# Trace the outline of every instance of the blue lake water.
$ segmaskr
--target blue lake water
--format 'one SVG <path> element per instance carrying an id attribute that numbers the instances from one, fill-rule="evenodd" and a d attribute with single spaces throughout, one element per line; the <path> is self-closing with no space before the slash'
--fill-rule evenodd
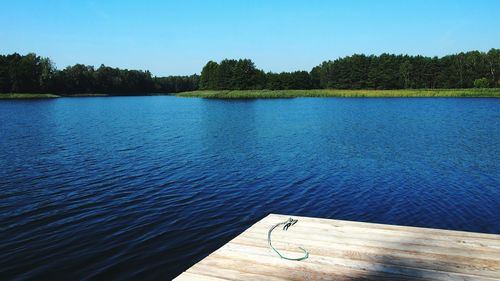
<path id="1" fill-rule="evenodd" d="M 69 98 L 29 101 L 0 101 L 0 279 L 74 280 L 79 279 L 123 279 L 168 280 L 198 261 L 271 212 L 275 213 L 493 233 L 500 233 L 500 99 L 444 98 L 304 98 L 280 100 L 211 100 L 169 97 L 111 97 L 107 98 Z"/>

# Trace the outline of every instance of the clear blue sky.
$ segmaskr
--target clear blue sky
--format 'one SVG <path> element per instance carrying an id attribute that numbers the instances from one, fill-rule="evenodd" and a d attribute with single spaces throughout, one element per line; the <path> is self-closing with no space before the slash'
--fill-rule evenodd
<path id="1" fill-rule="evenodd" d="M 226 0 L 133 1 L 121 0 L 92 1 L 38 0 L 0 0 L 0 54 L 35 52 L 40 55 L 50 57 L 60 69 L 75 63 L 97 65 L 103 64 L 124 68 L 149 70 L 155 75 L 189 74 L 198 73 L 208 60 L 220 60 L 224 58 L 251 58 L 259 68 L 269 71 L 309 70 L 322 61 L 356 53 L 379 54 L 384 52 L 438 56 L 462 51 L 477 50 L 486 51 L 491 48 L 500 48 L 500 1 L 422 0 L 418 1 L 404 0 L 347 0 L 343 1 L 325 0 L 306 0 L 300 1 L 286 0 Z"/>

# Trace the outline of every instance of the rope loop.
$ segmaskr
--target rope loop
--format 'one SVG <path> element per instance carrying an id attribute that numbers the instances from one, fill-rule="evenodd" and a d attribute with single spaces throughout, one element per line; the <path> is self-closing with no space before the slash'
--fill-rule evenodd
<path id="1" fill-rule="evenodd" d="M 309 252 L 305 249 L 299 246 L 299 249 L 303 250 L 304 256 L 297 258 L 293 258 L 287 257 L 281 254 L 277 249 L 273 247 L 271 240 L 271 234 L 274 229 L 281 225 L 283 225 L 283 230 L 287 232 L 288 228 L 294 225 L 298 222 L 298 220 L 290 218 L 287 221 L 279 223 L 271 227 L 268 233 L 268 244 L 272 251 L 276 253 L 279 257 L 283 259 L 295 261 L 299 261 L 307 259 L 309 256 Z"/>

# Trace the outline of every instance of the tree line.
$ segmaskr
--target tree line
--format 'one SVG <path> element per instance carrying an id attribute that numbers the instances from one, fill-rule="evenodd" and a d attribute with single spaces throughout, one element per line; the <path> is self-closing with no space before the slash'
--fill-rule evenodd
<path id="1" fill-rule="evenodd" d="M 358 54 L 324 62 L 309 71 L 300 71 L 276 73 L 260 71 L 250 59 L 225 59 L 219 62 L 209 61 L 203 68 L 200 75 L 158 77 L 154 76 L 148 71 L 121 69 L 102 65 L 97 68 L 88 65 L 78 64 L 58 70 L 49 58 L 41 57 L 32 53 L 25 55 L 16 54 L 0 55 L 0 93 L 51 93 L 65 95 L 88 93 L 98 93 L 114 95 L 128 95 L 158 93 L 172 93 L 196 90 L 238 90 L 261 89 L 277 90 L 286 89 L 318 89 L 322 88 L 343 89 L 386 89 L 500 87 L 500 49 L 492 49 L 487 52 L 471 51 L 440 57 L 433 57 L 383 54 L 378 56 Z"/>
<path id="2" fill-rule="evenodd" d="M 202 70 L 200 78 L 200 88 L 208 90 L 285 89 L 402 89 L 500 87 L 500 49 L 492 49 L 487 52 L 474 51 L 445 56 L 440 58 L 436 57 L 383 54 L 379 56 L 358 54 L 324 62 L 313 68 L 310 72 L 302 71 L 274 73 L 270 72 L 266 73 L 257 69 L 249 59 L 232 60 L 226 59 L 219 63 L 212 61 L 208 62 Z"/>
<path id="3" fill-rule="evenodd" d="M 15 53 L 10 55 L 0 55 L 0 93 L 51 93 L 65 95 L 96 93 L 114 95 L 129 95 L 159 93 L 170 93 L 197 90 L 199 82 L 199 75 L 183 76 L 153 77 L 149 71 L 133 70 L 114 68 L 103 65 L 97 68 L 88 65 L 78 64 L 57 70 L 51 60 L 32 53 L 25 55 Z"/>

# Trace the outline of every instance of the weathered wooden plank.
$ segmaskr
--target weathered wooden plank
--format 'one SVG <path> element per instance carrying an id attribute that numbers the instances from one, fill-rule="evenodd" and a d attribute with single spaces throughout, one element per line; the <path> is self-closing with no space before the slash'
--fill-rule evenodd
<path id="1" fill-rule="evenodd" d="M 395 253 L 389 249 L 386 250 L 382 249 L 373 250 L 366 247 L 349 247 L 351 246 L 342 247 L 316 246 L 307 244 L 303 244 L 311 255 L 315 255 L 363 261 L 374 263 L 381 263 L 404 267 L 411 267 L 455 273 L 468 274 L 480 276 L 500 278 L 499 274 L 500 270 L 500 263 L 488 260 L 480 260 L 472 258 L 466 258 L 466 260 L 456 260 L 450 256 L 436 257 L 423 257 L 413 254 L 407 254 Z M 295 252 L 298 257 L 302 254 L 297 251 L 297 246 L 281 242 L 274 242 L 276 248 L 290 252 Z M 265 245 L 256 246 L 253 240 L 248 240 L 243 239 L 233 241 L 230 245 L 236 245 L 257 247 L 261 247 L 267 249 Z M 261 242 L 265 243 L 264 238 Z"/>
<path id="2" fill-rule="evenodd" d="M 425 234 L 441 236 L 445 235 L 449 236 L 468 237 L 482 239 L 496 240 L 498 243 L 498 235 L 494 234 L 481 233 L 461 231 L 417 227 L 382 224 L 364 222 L 360 222 L 340 220 L 317 218 L 276 214 L 270 214 L 261 221 L 268 220 L 284 221 L 290 217 L 293 217 L 301 221 L 311 222 L 316 222 L 323 224 L 337 226 L 349 226 L 367 229 L 367 230 L 374 229 L 382 229 L 396 231 L 402 231 L 423 233 Z"/>
<path id="3" fill-rule="evenodd" d="M 414 227 L 402 226 L 384 225 L 369 223 L 354 222 L 335 220 L 319 219 L 315 218 L 297 217 L 293 217 L 301 222 L 293 227 L 298 230 L 303 229 L 308 229 L 320 232 L 325 231 L 330 231 L 334 230 L 340 233 L 361 234 L 371 234 L 379 236 L 400 237 L 417 237 L 425 238 L 431 241 L 448 241 L 466 245 L 469 243 L 478 246 L 490 247 L 496 249 L 500 249 L 500 242 L 497 235 L 458 231 L 442 230 Z M 286 220 L 290 216 L 278 215 L 273 214 L 266 217 L 252 226 L 252 229 L 264 228 L 270 225 Z"/>
<path id="4" fill-rule="evenodd" d="M 303 272 L 309 273 L 309 276 L 316 276 L 323 272 L 328 268 L 336 268 L 336 271 L 331 271 L 331 273 L 338 272 L 339 268 L 347 269 L 350 273 L 357 272 L 363 272 L 368 276 L 376 275 L 378 279 L 382 278 L 386 279 L 390 277 L 422 279 L 429 280 L 461 280 L 465 281 L 478 280 L 499 280 L 496 278 L 490 278 L 467 274 L 462 274 L 424 269 L 420 268 L 396 266 L 388 264 L 383 261 L 376 263 L 350 259 L 346 259 L 334 257 L 328 257 L 317 255 L 312 255 L 307 260 L 299 262 L 288 261 L 279 259 L 278 263 L 274 256 L 263 248 L 251 247 L 247 247 L 240 245 L 235 246 L 228 244 L 224 246 L 225 250 L 219 254 L 212 257 L 213 258 L 221 256 L 232 259 L 238 259 L 245 260 L 249 262 L 264 262 L 267 264 L 277 263 L 281 269 L 298 265 Z M 284 250 L 282 253 L 289 255 L 293 255 L 295 253 Z"/>
<path id="5" fill-rule="evenodd" d="M 395 280 L 409 281 L 420 280 L 413 278 L 408 278 L 404 276 L 399 276 L 389 275 L 378 272 L 372 275 L 365 270 L 360 270 L 347 268 L 335 265 L 331 265 L 326 268 L 322 264 L 318 265 L 313 263 L 303 264 L 292 262 L 292 263 L 281 260 L 277 260 L 270 256 L 265 257 L 249 255 L 236 257 L 229 252 L 225 255 L 214 255 L 211 259 L 207 259 L 206 263 L 211 264 L 218 269 L 224 269 L 228 267 L 237 269 L 240 274 L 247 274 L 247 272 L 257 272 L 266 280 L 272 280 L 276 279 L 281 280 L 352 280 L 354 276 L 360 280 L 380 280 L 383 276 L 386 280 L 391 277 Z M 225 276 L 223 272 L 217 271 L 220 276 Z M 243 280 L 235 276 L 233 280 Z"/>
<path id="6" fill-rule="evenodd" d="M 377 224 L 292 216 L 299 219 L 299 223 L 286 232 L 277 230 L 273 234 L 273 243 L 283 254 L 301 256 L 297 246 L 303 246 L 309 250 L 311 257 L 301 262 L 282 260 L 267 248 L 267 232 L 272 225 L 286 220 L 289 216 L 271 214 L 255 224 L 225 245 L 189 269 L 174 280 L 271 280 L 275 281 L 290 280 L 466 280 L 500 280 L 500 235 Z"/>
<path id="7" fill-rule="evenodd" d="M 447 247 L 444 245 L 427 245 L 423 243 L 414 243 L 410 237 L 403 239 L 395 240 L 391 241 L 382 237 L 374 237 L 363 239 L 355 237 L 341 236 L 330 234 L 326 234 L 320 235 L 313 232 L 307 233 L 307 231 L 298 233 L 294 229 L 285 234 L 276 231 L 277 242 L 281 236 L 288 241 L 295 243 L 301 244 L 305 242 L 313 243 L 319 245 L 329 245 L 333 243 L 339 244 L 365 246 L 379 248 L 387 248 L 403 250 L 411 249 L 419 252 L 436 254 L 445 253 L 451 256 L 466 256 L 500 261 L 500 251 L 493 249 L 483 248 L 485 249 L 476 249 L 453 247 Z M 251 239 L 257 239 L 261 238 L 263 234 L 267 235 L 267 231 L 258 231 L 250 230 L 241 234 L 240 237 L 245 237 Z"/>
<path id="8" fill-rule="evenodd" d="M 236 260 L 230 259 L 229 260 L 221 259 L 215 256 L 210 259 L 208 259 L 197 264 L 190 269 L 190 272 L 202 274 L 209 276 L 217 277 L 222 276 L 227 279 L 231 280 L 254 281 L 258 280 L 281 281 L 289 280 L 287 276 L 278 277 L 272 275 L 276 270 L 276 268 L 267 271 L 268 274 L 264 274 L 265 266 L 258 265 L 254 263 L 243 262 L 237 259 Z M 242 269 L 246 267 L 246 271 Z"/>
<path id="9" fill-rule="evenodd" d="M 174 280 L 179 281 L 226 281 L 230 279 L 224 279 L 212 277 L 208 276 L 204 274 L 197 274 L 189 272 L 185 272 L 183 273 L 174 279 Z"/>
<path id="10" fill-rule="evenodd" d="M 414 231 L 400 231 L 373 229 L 348 226 L 343 226 L 329 225 L 317 223 L 312 223 L 308 221 L 301 221 L 294 229 L 294 233 L 298 233 L 302 232 L 323 235 L 334 235 L 340 237 L 349 237 L 363 239 L 379 239 L 396 241 L 406 238 L 411 238 L 412 242 L 416 244 L 421 244 L 438 246 L 443 247 L 454 247 L 476 249 L 489 250 L 500 253 L 500 243 L 499 239 L 472 238 L 440 235 L 430 235 Z M 267 220 L 263 220 L 251 227 L 248 231 L 259 231 L 263 229 L 269 229 L 269 226 L 283 220 L 277 219 L 273 221 Z"/>

